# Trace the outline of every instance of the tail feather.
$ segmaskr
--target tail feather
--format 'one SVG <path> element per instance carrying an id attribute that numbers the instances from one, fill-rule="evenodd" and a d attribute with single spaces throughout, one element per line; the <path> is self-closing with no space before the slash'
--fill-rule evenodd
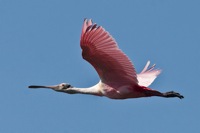
<path id="1" fill-rule="evenodd" d="M 152 83 L 161 72 L 161 70 L 159 69 L 153 69 L 155 68 L 155 64 L 150 67 L 149 68 L 150 62 L 151 61 L 147 61 L 147 63 L 144 68 L 141 72 L 142 73 L 137 74 L 138 83 L 140 86 L 144 86 L 147 87 L 151 85 Z"/>

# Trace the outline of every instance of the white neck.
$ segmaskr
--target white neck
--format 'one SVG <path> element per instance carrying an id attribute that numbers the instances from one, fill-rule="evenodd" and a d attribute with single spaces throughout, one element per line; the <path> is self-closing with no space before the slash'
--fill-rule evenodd
<path id="1" fill-rule="evenodd" d="M 97 85 L 87 88 L 78 88 L 74 87 L 66 89 L 67 90 L 63 90 L 61 91 L 69 94 L 87 94 L 94 95 L 103 96 L 100 90 L 99 84 L 95 84 Z"/>

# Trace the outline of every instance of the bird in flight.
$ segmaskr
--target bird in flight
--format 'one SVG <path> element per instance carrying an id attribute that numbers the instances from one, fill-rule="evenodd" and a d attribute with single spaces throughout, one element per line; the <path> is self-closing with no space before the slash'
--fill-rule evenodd
<path id="1" fill-rule="evenodd" d="M 181 99 L 184 98 L 182 95 L 176 92 L 172 91 L 167 92 L 163 93 L 152 89 L 148 87 L 154 80 L 160 74 L 161 70 L 155 68 L 155 64 L 149 68 L 150 61 L 148 61 L 143 70 L 137 75 L 132 62 L 119 48 L 117 43 L 113 37 L 101 26 L 99 26 L 95 23 L 93 23 L 91 19 L 85 19 L 83 25 L 81 34 L 80 45 L 82 49 L 82 57 L 92 65 L 95 69 L 100 77 L 100 81 L 95 85 L 91 87 L 87 88 L 80 88 L 74 87 L 67 83 L 62 83 L 58 85 L 50 86 L 32 85 L 28 88 L 45 88 L 52 89 L 59 92 L 64 92 L 70 94 L 75 94 L 77 93 L 94 95 L 99 96 L 104 96 L 113 99 L 123 99 L 132 98 L 147 97 L 156 96 L 168 98 L 177 97 Z"/>

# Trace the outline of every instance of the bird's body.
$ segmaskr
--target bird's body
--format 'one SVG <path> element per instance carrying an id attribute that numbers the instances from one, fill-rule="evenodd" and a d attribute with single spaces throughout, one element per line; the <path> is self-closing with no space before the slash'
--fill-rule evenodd
<path id="1" fill-rule="evenodd" d="M 94 67 L 98 74 L 100 78 L 100 82 L 93 86 L 88 88 L 75 88 L 68 84 L 64 83 L 54 86 L 41 86 L 33 85 L 28 88 L 50 88 L 57 91 L 64 92 L 71 94 L 79 93 L 86 94 L 90 94 L 100 96 L 105 96 L 112 99 L 122 99 L 133 98 L 154 96 L 167 97 L 176 97 L 183 98 L 183 96 L 178 93 L 172 91 L 164 93 L 148 88 L 149 85 L 154 81 L 156 77 L 160 74 L 161 70 L 154 69 L 155 65 L 149 68 L 150 62 L 149 60 L 141 73 L 137 74 L 133 65 L 129 58 L 120 50 L 116 42 L 110 34 L 102 27 L 92 23 L 91 19 L 85 19 L 82 30 L 80 43 L 82 50 L 82 54 L 83 58 L 87 61 Z"/>

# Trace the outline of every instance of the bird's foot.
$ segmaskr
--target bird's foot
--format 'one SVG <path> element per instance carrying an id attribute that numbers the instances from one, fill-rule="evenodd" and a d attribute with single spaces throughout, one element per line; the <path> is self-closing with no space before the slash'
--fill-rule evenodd
<path id="1" fill-rule="evenodd" d="M 181 99 L 185 98 L 184 97 L 184 96 L 176 92 L 172 91 L 164 93 L 163 92 L 163 97 L 169 98 L 172 97 L 177 97 Z"/>

